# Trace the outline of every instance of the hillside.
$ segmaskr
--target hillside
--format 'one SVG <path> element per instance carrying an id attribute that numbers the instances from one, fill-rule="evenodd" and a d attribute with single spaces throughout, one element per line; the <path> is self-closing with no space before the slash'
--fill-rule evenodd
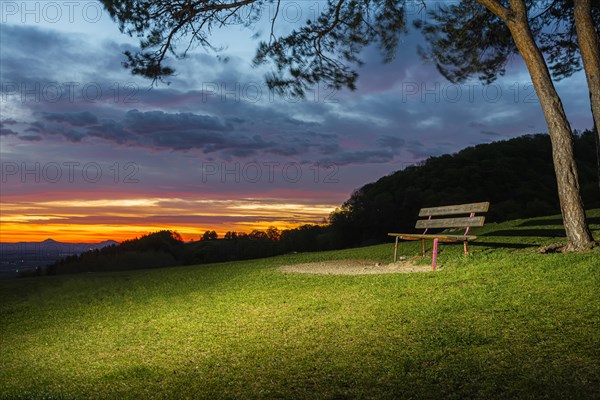
<path id="1" fill-rule="evenodd" d="M 486 221 L 495 222 L 552 214 L 560 212 L 556 182 L 552 161 L 550 139 L 546 134 L 522 136 L 514 139 L 469 147 L 455 154 L 429 158 L 420 165 L 408 167 L 357 189 L 347 201 L 331 217 L 334 233 L 345 245 L 356 245 L 385 241 L 387 232 L 413 229 L 419 208 L 425 207 L 485 201 L 492 202 Z M 592 131 L 587 131 L 574 138 L 575 154 L 579 172 L 582 197 L 587 209 L 600 207 L 600 191 L 596 166 L 595 144 Z"/>
<path id="2" fill-rule="evenodd" d="M 0 282 L 0 338 L 0 399 L 274 399 L 332 399 L 349 398 L 372 399 L 547 399 L 552 398 L 595 399 L 600 391 L 600 303 L 596 300 L 600 287 L 600 250 L 581 254 L 539 254 L 537 248 L 561 239 L 560 216 L 516 220 L 475 229 L 479 239 L 472 245 L 472 256 L 462 256 L 462 246 L 443 244 L 439 260 L 442 270 L 424 273 L 347 276 L 315 275 L 279 272 L 279 266 L 329 260 L 368 260 L 385 263 L 392 257 L 392 244 L 330 252 L 295 254 L 259 260 L 125 272 L 51 276 Z M 411 258 L 419 252 L 419 243 L 402 242 L 399 253 Z M 589 213 L 595 237 L 600 238 L 600 209 Z M 416 258 L 415 263 L 428 264 L 431 260 Z"/>
<path id="3" fill-rule="evenodd" d="M 71 243 L 59 242 L 51 239 L 47 239 L 41 242 L 4 242 L 0 243 L 0 277 L 13 277 L 22 272 L 36 273 L 36 267 L 42 267 L 67 257 L 102 248 L 119 244 L 118 242 L 110 240 L 97 243 Z"/>

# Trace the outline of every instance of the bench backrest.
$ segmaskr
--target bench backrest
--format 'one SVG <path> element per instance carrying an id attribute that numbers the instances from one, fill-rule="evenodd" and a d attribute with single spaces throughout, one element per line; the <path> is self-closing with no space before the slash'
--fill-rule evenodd
<path id="1" fill-rule="evenodd" d="M 438 228 L 467 228 L 465 235 L 467 234 L 470 227 L 484 226 L 485 216 L 475 216 L 476 213 L 483 213 L 488 211 L 490 202 L 475 203 L 426 208 L 422 208 L 419 213 L 419 217 L 428 217 L 428 219 L 418 219 L 414 228 L 421 229 Z M 460 215 L 462 214 L 469 214 L 469 217 L 464 216 L 449 218 L 438 218 L 432 219 L 432 217 L 452 215 Z"/>

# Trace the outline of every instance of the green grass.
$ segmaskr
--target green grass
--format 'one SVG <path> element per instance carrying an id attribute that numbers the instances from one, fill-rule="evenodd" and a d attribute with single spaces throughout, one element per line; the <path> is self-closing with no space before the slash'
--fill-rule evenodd
<path id="1" fill-rule="evenodd" d="M 583 254 L 538 254 L 536 247 L 557 241 L 561 221 L 555 216 L 488 225 L 475 233 L 481 236 L 470 257 L 462 256 L 462 246 L 442 244 L 439 262 L 444 268 L 434 273 L 345 276 L 282 274 L 275 269 L 282 264 L 353 258 L 389 262 L 392 254 L 392 244 L 334 252 L 291 255 L 251 261 L 131 272 L 45 277 L 0 282 L 0 399 L 151 399 L 156 398 L 235 399 L 585 399 L 600 398 L 600 250 Z M 404 242 L 399 254 L 415 255 L 421 250 L 418 242 Z M 600 236 L 600 209 L 590 213 L 596 239 Z"/>

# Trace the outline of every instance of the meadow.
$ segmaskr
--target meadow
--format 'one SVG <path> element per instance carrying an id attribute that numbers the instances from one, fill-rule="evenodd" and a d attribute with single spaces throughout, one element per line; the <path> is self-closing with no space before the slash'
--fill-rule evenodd
<path id="1" fill-rule="evenodd" d="M 293 254 L 249 261 L 110 273 L 88 273 L 0 281 L 0 399 L 512 399 L 599 399 L 600 391 L 600 249 L 580 254 L 540 254 L 537 248 L 563 239 L 559 215 L 493 224 L 471 231 L 480 238 L 471 245 L 472 255 L 462 256 L 462 245 L 442 245 L 438 262 L 442 268 L 434 272 L 347 276 L 283 273 L 277 269 L 281 265 L 329 260 L 367 260 L 391 263 L 393 244 L 388 244 L 331 252 Z M 420 242 L 403 242 L 398 253 L 412 257 L 420 252 Z M 588 213 L 596 239 L 600 239 L 600 209 Z M 414 259 L 427 265 L 428 257 Z"/>

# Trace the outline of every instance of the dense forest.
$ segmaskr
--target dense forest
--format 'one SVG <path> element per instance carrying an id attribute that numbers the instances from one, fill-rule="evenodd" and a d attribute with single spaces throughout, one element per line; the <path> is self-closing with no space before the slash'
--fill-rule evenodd
<path id="1" fill-rule="evenodd" d="M 308 225 L 281 231 L 274 227 L 264 231 L 256 230 L 250 233 L 228 232 L 222 239 L 213 231 L 206 231 L 198 242 L 184 243 L 176 232 L 165 230 L 101 249 L 69 257 L 36 272 L 51 274 L 78 272 L 108 271 L 196 264 L 266 257 L 293 252 L 328 250 L 379 243 L 388 241 L 387 231 L 413 231 L 419 208 L 459 203 L 488 201 L 492 204 L 485 220 L 490 222 L 560 213 L 549 135 L 537 134 L 467 148 L 455 154 L 432 157 L 419 164 L 391 174 L 357 189 L 345 203 L 331 214 L 327 225 Z M 580 176 L 582 198 L 587 209 L 600 207 L 600 190 L 593 132 L 587 131 L 574 136 L 575 153 Z"/>

